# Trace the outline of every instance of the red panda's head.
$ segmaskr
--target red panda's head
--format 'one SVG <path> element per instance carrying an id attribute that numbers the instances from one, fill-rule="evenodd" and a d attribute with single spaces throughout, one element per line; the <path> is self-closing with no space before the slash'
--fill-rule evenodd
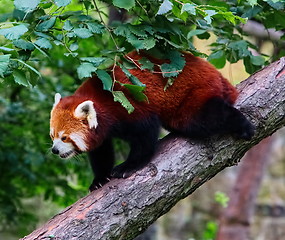
<path id="1" fill-rule="evenodd" d="M 97 115 L 94 107 L 94 103 L 90 100 L 84 100 L 72 96 L 68 97 L 62 99 L 60 94 L 58 92 L 55 96 L 55 101 L 51 112 L 50 125 L 50 136 L 53 141 L 52 152 L 59 155 L 62 158 L 68 158 L 73 156 L 81 152 L 88 151 L 90 147 L 88 143 L 88 139 L 90 134 L 92 130 L 97 128 L 98 124 L 97 119 Z"/>

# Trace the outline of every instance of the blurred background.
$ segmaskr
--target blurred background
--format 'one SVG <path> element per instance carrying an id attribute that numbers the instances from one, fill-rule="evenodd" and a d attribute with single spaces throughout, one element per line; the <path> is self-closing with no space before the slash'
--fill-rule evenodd
<path id="1" fill-rule="evenodd" d="M 81 155 L 72 159 L 63 160 L 51 154 L 51 141 L 49 137 L 49 114 L 52 106 L 55 92 L 59 92 L 64 96 L 71 94 L 82 83 L 77 74 L 78 63 L 74 57 L 66 54 L 66 49 L 60 45 L 54 45 L 47 54 L 40 49 L 33 52 L 33 65 L 40 71 L 42 78 L 36 78 L 36 85 L 11 78 L 0 76 L 0 239 L 7 240 L 19 239 L 32 231 L 44 223 L 50 218 L 88 193 L 87 189 L 93 177 L 86 155 Z M 219 230 L 229 225 L 228 215 L 237 221 L 241 218 L 248 223 L 246 231 L 250 231 L 252 239 L 265 240 L 278 240 L 284 239 L 285 233 L 285 133 L 284 128 L 260 144 L 258 149 L 245 156 L 247 165 L 240 164 L 222 172 L 201 187 L 193 194 L 180 202 L 168 213 L 163 216 L 142 235 L 137 239 L 148 240 L 206 240 L 215 239 Z M 265 33 L 262 37 L 250 30 L 246 38 L 259 48 L 259 52 L 254 54 L 264 54 L 272 61 L 284 55 L 284 41 L 279 39 L 275 40 L 267 36 L 268 29 L 260 29 Z M 73 46 L 80 56 L 98 56 L 103 48 L 108 48 L 108 43 L 94 37 L 79 41 L 77 46 Z M 242 60 L 235 63 L 228 63 L 220 70 L 234 85 L 250 76 L 246 71 Z M 12 0 L 0 0 L 0 29 L 10 21 L 16 21 L 21 13 L 15 9 Z M 217 37 L 212 35 L 207 39 L 193 38 L 193 45 L 203 53 L 210 54 L 211 50 L 210 44 L 216 41 Z M 124 142 L 118 140 L 114 142 L 117 154 L 116 158 L 119 162 L 124 159 L 128 153 L 127 146 Z M 249 194 L 253 197 L 243 204 L 247 207 L 231 202 L 231 197 L 237 199 L 244 194 Z M 82 11 L 82 3 L 87 1 L 74 1 L 68 5 L 68 11 Z M 0 35 L 0 45 L 2 53 L 9 52 L 7 45 L 9 41 Z M 232 216 L 232 212 L 239 212 L 242 216 Z M 18 50 L 24 51 L 21 56 L 27 54 L 26 50 Z M 31 82 L 35 76 L 30 75 Z M 243 169 L 251 169 L 249 173 Z M 105 6 L 106 14 L 109 9 Z M 41 1 L 47 3 L 52 1 Z"/>

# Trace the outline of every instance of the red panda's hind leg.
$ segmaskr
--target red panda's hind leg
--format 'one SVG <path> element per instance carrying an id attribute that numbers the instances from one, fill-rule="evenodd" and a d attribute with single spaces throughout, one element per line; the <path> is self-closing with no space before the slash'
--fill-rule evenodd
<path id="1" fill-rule="evenodd" d="M 199 114 L 192 119 L 190 124 L 184 129 L 174 130 L 174 131 L 191 138 L 201 139 L 206 138 L 213 135 L 220 134 L 230 134 L 239 139 L 243 139 L 248 140 L 254 135 L 254 127 L 239 110 L 235 108 L 230 104 L 223 99 L 218 97 L 210 98 L 200 110 Z"/>
<path id="2" fill-rule="evenodd" d="M 112 139 L 107 139 L 97 148 L 89 152 L 89 159 L 93 172 L 95 176 L 93 181 L 89 188 L 90 191 L 93 191 L 101 187 L 110 180 L 111 176 L 111 172 L 113 168 L 114 162 L 114 152 L 112 143 Z"/>

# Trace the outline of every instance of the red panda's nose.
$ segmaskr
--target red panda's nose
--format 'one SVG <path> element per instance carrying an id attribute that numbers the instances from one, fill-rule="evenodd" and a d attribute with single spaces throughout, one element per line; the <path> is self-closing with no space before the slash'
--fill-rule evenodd
<path id="1" fill-rule="evenodd" d="M 55 147 L 52 148 L 52 153 L 57 154 L 59 154 L 59 150 Z"/>

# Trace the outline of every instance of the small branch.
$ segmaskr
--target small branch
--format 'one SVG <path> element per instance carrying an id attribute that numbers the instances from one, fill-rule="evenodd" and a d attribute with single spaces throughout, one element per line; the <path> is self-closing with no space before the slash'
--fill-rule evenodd
<path id="1" fill-rule="evenodd" d="M 142 70 L 140 65 L 133 59 L 127 55 L 126 55 L 123 57 L 129 60 L 140 70 Z"/>
<path id="2" fill-rule="evenodd" d="M 264 25 L 255 21 L 251 20 L 248 20 L 245 25 L 244 23 L 242 26 L 242 30 L 251 36 L 254 36 L 258 38 L 259 39 L 264 39 L 274 41 L 279 41 L 282 36 L 284 35 L 284 31 L 276 31 L 276 30 L 272 28 L 270 29 L 266 29 Z"/>

